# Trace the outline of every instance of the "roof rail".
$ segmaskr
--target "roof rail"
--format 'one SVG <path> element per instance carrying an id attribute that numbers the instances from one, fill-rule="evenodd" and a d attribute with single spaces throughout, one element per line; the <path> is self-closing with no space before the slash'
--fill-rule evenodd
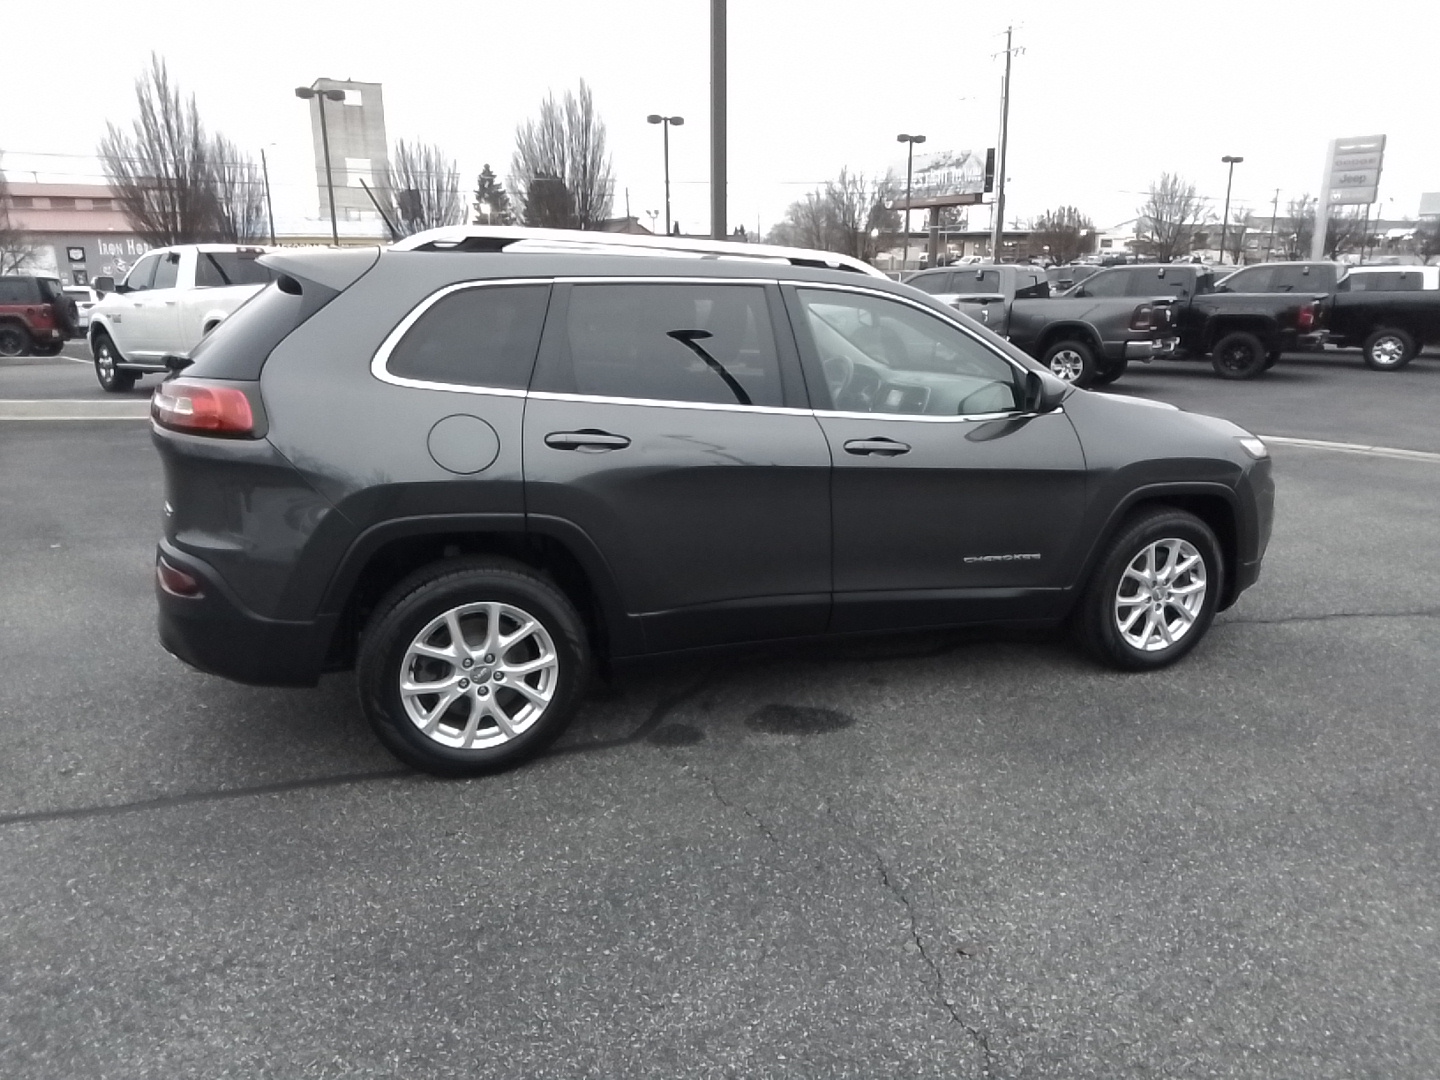
<path id="1" fill-rule="evenodd" d="M 477 252 L 556 253 L 723 259 L 740 259 L 788 263 L 792 265 L 852 271 L 889 280 L 885 273 L 859 259 L 827 251 L 731 241 L 588 231 L 502 226 L 454 225 L 420 232 L 389 245 L 395 251 L 448 251 Z"/>

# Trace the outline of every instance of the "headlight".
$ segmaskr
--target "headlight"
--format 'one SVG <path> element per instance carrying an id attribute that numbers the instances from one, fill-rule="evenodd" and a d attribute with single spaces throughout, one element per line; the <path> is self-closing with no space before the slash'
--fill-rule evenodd
<path id="1" fill-rule="evenodd" d="M 1244 436 L 1237 439 L 1242 448 L 1254 459 L 1259 460 L 1267 458 L 1269 454 L 1267 446 L 1260 438 L 1253 436 Z"/>

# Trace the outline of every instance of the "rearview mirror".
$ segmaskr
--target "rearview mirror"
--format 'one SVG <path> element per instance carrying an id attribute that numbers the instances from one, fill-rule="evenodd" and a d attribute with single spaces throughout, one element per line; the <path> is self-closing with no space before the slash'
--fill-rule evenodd
<path id="1" fill-rule="evenodd" d="M 99 294 L 103 295 L 115 291 L 115 282 L 112 276 L 105 275 L 94 278 L 92 282 L 92 286 Z"/>

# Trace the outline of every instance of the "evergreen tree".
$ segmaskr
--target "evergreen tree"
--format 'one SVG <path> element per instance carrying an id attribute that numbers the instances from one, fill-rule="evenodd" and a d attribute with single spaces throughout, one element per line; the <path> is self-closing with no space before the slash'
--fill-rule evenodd
<path id="1" fill-rule="evenodd" d="M 509 196 L 505 189 L 497 180 L 487 162 L 479 175 L 475 195 L 475 213 L 474 224 L 515 225 L 515 217 L 510 204 Z M 488 215 L 481 207 L 489 206 Z"/>

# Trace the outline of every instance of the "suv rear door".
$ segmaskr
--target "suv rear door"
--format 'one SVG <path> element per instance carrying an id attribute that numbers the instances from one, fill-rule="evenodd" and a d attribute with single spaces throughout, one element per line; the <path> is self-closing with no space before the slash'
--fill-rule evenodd
<path id="1" fill-rule="evenodd" d="M 775 331 L 785 323 L 776 285 L 746 280 L 608 279 L 557 283 L 524 418 L 524 461 L 528 528 L 557 534 L 578 528 L 607 563 L 628 613 L 641 616 L 648 648 L 656 651 L 824 631 L 830 610 L 830 455 L 824 435 L 806 405 L 793 343 Z"/>
<path id="2" fill-rule="evenodd" d="M 917 304 L 889 294 L 831 285 L 783 287 L 804 360 L 807 382 L 834 461 L 832 490 L 835 608 L 831 628 L 840 632 L 1015 617 L 1029 599 L 1038 618 L 1073 575 L 1074 548 L 1083 511 L 1086 473 L 1079 440 L 1063 410 L 1033 416 L 1020 409 L 1021 369 L 980 339 Z"/>

